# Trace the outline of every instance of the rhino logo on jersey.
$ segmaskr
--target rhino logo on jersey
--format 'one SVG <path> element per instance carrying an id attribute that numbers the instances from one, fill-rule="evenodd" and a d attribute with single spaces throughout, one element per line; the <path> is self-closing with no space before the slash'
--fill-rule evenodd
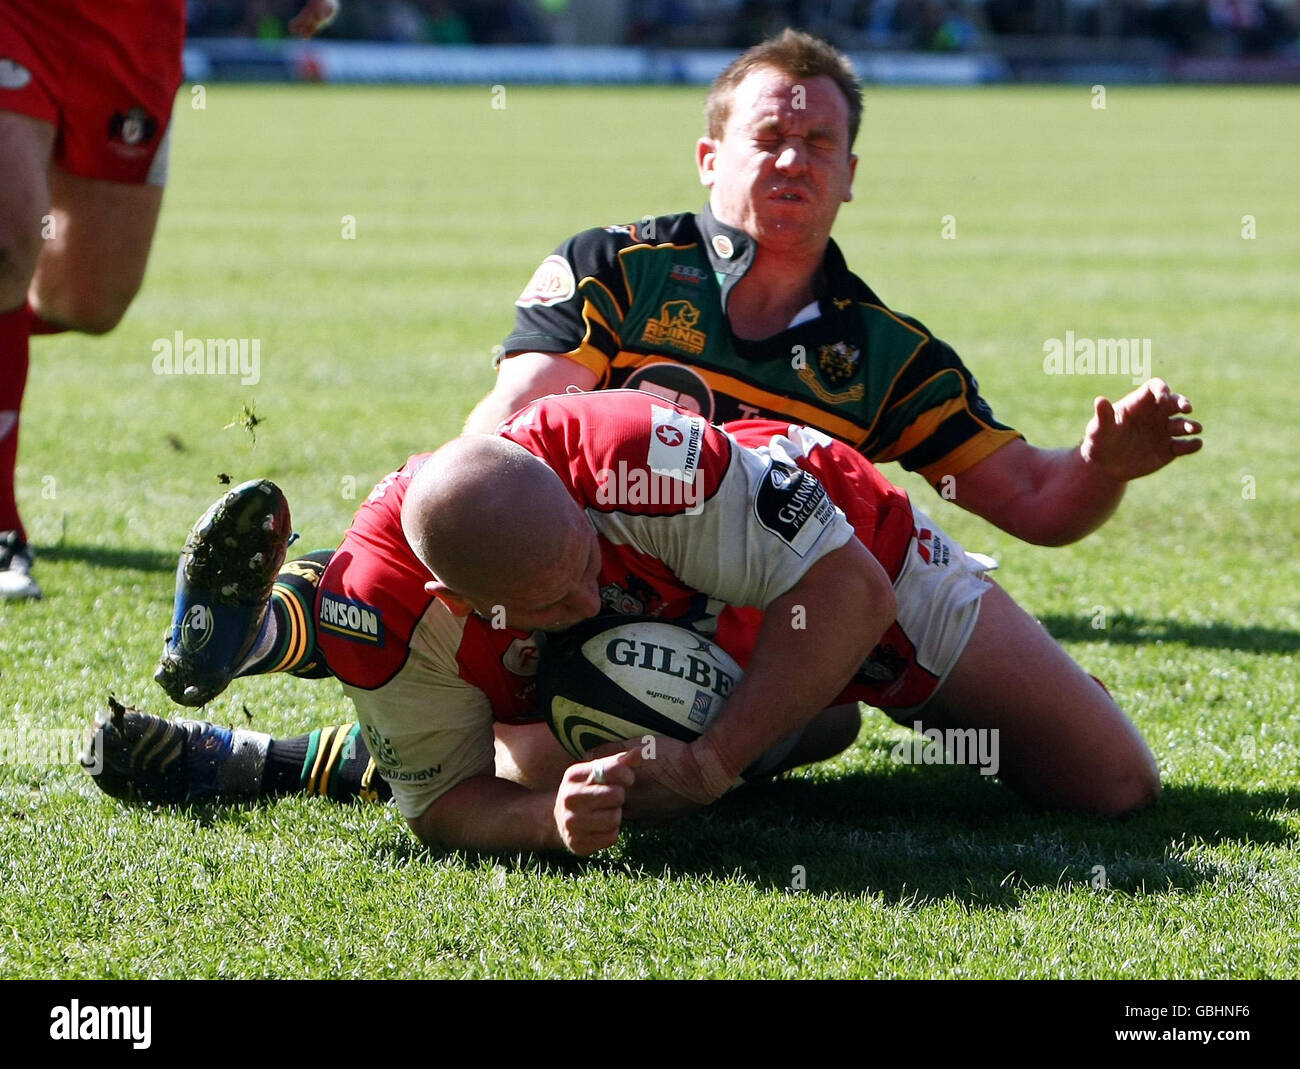
<path id="1" fill-rule="evenodd" d="M 707 341 L 707 334 L 695 328 L 702 312 L 688 300 L 674 300 L 663 303 L 659 316 L 646 322 L 641 341 L 649 346 L 674 348 L 695 355 L 703 354 Z"/>

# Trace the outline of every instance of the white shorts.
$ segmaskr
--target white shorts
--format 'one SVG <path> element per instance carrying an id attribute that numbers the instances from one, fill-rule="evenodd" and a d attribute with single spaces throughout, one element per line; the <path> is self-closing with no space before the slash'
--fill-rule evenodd
<path id="1" fill-rule="evenodd" d="M 945 681 L 966 646 L 978 620 L 980 599 L 990 586 L 984 574 L 998 565 L 985 555 L 969 553 L 921 510 L 913 506 L 914 530 L 902 568 L 894 584 L 898 607 L 897 619 L 842 696 L 842 700 L 866 701 L 897 719 L 921 709 Z"/>

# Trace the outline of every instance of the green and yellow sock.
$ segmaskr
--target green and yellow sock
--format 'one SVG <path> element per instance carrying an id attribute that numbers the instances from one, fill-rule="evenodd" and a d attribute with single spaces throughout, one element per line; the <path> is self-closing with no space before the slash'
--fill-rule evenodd
<path id="1" fill-rule="evenodd" d="M 286 672 L 304 678 L 319 678 L 331 675 L 316 645 L 315 612 L 314 605 L 317 585 L 334 551 L 322 550 L 285 563 L 274 583 L 266 621 L 258 640 L 237 673 L 241 676 Z"/>
<path id="2" fill-rule="evenodd" d="M 388 801 L 392 795 L 391 788 L 378 772 L 366 745 L 358 722 L 317 729 L 306 735 L 287 740 L 273 740 L 269 748 L 263 782 L 263 793 L 267 795 L 297 793 L 322 796 L 335 801 Z"/>

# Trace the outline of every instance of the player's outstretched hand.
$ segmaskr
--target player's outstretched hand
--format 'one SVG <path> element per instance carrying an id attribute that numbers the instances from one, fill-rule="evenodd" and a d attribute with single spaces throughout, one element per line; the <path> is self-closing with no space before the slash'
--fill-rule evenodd
<path id="1" fill-rule="evenodd" d="M 339 9 L 339 0 L 307 0 L 300 11 L 288 24 L 288 30 L 296 36 L 308 39 L 332 23 L 337 16 Z"/>
<path id="2" fill-rule="evenodd" d="M 1081 449 L 1082 458 L 1116 481 L 1128 481 L 1157 471 L 1177 457 L 1195 452 L 1203 446 L 1201 423 L 1184 417 L 1193 410 L 1190 401 L 1184 396 L 1174 393 L 1162 379 L 1153 378 L 1113 404 L 1103 396 L 1095 399 L 1093 417 L 1087 427 Z"/>
<path id="3" fill-rule="evenodd" d="M 578 856 L 587 856 L 613 845 L 617 841 L 622 821 L 626 791 L 637 780 L 635 769 L 641 766 L 643 759 L 639 748 L 571 765 L 566 771 L 556 796 L 554 814 L 557 829 L 567 849 Z"/>

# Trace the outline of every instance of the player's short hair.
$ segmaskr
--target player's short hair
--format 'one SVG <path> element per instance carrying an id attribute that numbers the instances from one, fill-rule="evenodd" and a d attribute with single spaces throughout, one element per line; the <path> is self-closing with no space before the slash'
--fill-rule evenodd
<path id="1" fill-rule="evenodd" d="M 768 67 L 799 78 L 829 77 L 843 93 L 849 108 L 849 150 L 855 142 L 860 126 L 863 107 L 861 82 L 847 57 L 825 41 L 806 33 L 788 28 L 780 34 L 748 49 L 719 74 L 712 84 L 706 102 L 707 135 L 716 139 L 724 134 L 735 89 L 754 69 Z"/>

